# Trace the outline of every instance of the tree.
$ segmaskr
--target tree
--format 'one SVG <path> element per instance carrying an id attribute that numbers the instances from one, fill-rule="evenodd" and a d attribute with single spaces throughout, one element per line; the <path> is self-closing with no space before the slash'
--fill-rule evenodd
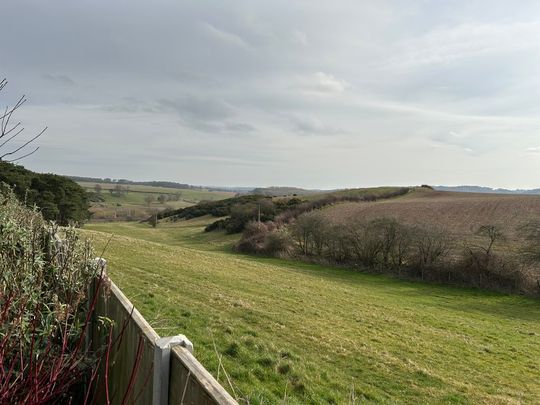
<path id="1" fill-rule="evenodd" d="M 147 194 L 144 199 L 145 202 L 149 207 L 151 204 L 155 199 L 155 197 L 151 194 Z"/>
<path id="2" fill-rule="evenodd" d="M 520 235 L 524 240 L 525 244 L 522 244 L 521 252 L 524 256 L 527 261 L 536 262 L 540 261 L 540 220 L 533 220 L 521 226 L 520 230 Z"/>
<path id="3" fill-rule="evenodd" d="M 484 251 L 487 259 L 490 257 L 495 242 L 500 241 L 504 241 L 505 237 L 503 233 L 497 226 L 493 225 L 481 225 L 477 231 L 477 235 L 485 237 L 488 239 L 488 244 L 486 247 L 480 246 L 477 247 Z"/>
<path id="4" fill-rule="evenodd" d="M 158 223 L 157 212 L 154 212 L 151 216 L 149 220 L 150 225 L 155 229 Z"/>
<path id="5" fill-rule="evenodd" d="M 424 279 L 426 270 L 434 267 L 436 263 L 448 253 L 450 249 L 450 238 L 445 230 L 434 226 L 426 227 L 420 227 L 418 226 L 413 229 L 412 240 L 412 258 L 413 262 L 420 271 L 421 278 Z"/>
<path id="6" fill-rule="evenodd" d="M 94 189 L 97 194 L 101 194 L 102 188 L 102 186 L 98 183 L 97 182 L 94 186 Z"/>
<path id="7" fill-rule="evenodd" d="M 163 194 L 161 194 L 158 196 L 158 200 L 160 204 L 164 204 L 167 199 L 167 196 Z"/>
<path id="8" fill-rule="evenodd" d="M 36 205 L 40 208 L 43 215 L 47 220 L 53 220 L 57 222 L 61 225 L 66 225 L 73 222 L 81 224 L 89 217 L 89 212 L 88 195 L 83 188 L 72 180 L 66 177 L 50 174 L 45 174 L 35 173 L 20 166 L 10 163 L 4 161 L 0 161 L 0 183 L 4 182 L 10 186 L 18 198 L 30 206 Z"/>
<path id="9" fill-rule="evenodd" d="M 23 140 L 17 144 L 18 136 L 22 134 L 24 130 L 20 121 L 14 120 L 14 114 L 28 101 L 23 94 L 13 106 L 7 106 L 3 112 L 0 112 L 0 161 L 13 162 L 20 160 L 35 153 L 39 148 L 39 146 L 32 149 L 27 148 L 42 135 L 46 131 L 47 126 L 36 135 L 27 140 Z M 0 93 L 6 86 L 8 82 L 5 78 L 0 80 Z"/>

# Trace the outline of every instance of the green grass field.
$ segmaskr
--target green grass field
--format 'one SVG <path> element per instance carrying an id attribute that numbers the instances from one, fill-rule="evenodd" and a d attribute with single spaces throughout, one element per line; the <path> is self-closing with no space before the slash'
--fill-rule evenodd
<path id="1" fill-rule="evenodd" d="M 87 224 L 84 233 L 94 240 L 97 252 L 103 248 L 111 233 L 115 234 L 104 255 L 109 261 L 109 274 L 161 335 L 185 334 L 194 342 L 196 356 L 240 403 L 269 404 L 284 402 L 293 404 L 354 403 L 474 403 L 497 404 L 540 403 L 540 301 L 532 299 L 473 290 L 409 282 L 342 269 L 275 259 L 257 258 L 232 253 L 230 247 L 236 238 L 218 233 L 201 232 L 208 219 L 201 219 L 160 225 L 155 229 L 143 224 L 125 223 Z M 218 367 L 221 358 L 223 368 Z"/>
<path id="2" fill-rule="evenodd" d="M 91 204 L 90 212 L 92 213 L 92 220 L 114 220 L 118 219 L 131 220 L 139 220 L 147 218 L 155 212 L 162 211 L 166 209 L 175 209 L 182 208 L 193 205 L 200 201 L 205 200 L 213 201 L 233 197 L 236 193 L 223 191 L 212 191 L 205 189 L 180 189 L 139 185 L 129 185 L 121 184 L 123 191 L 128 187 L 128 191 L 121 194 L 109 192 L 115 188 L 116 184 L 111 183 L 77 182 L 88 192 L 94 193 L 96 184 L 100 184 L 101 190 L 100 195 L 103 200 L 102 202 L 95 202 Z M 167 197 L 163 204 L 158 201 L 159 195 Z M 149 196 L 154 197 L 153 201 L 147 202 L 146 199 Z"/>

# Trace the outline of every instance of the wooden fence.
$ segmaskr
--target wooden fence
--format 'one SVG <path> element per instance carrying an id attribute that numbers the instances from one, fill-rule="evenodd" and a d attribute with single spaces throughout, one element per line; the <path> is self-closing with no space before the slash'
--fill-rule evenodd
<path id="1" fill-rule="evenodd" d="M 104 276 L 102 281 L 97 281 L 92 290 L 97 292 L 89 344 L 94 351 L 102 356 L 95 386 L 95 402 L 99 404 L 134 404 L 138 405 L 199 404 L 238 404 L 199 362 L 193 355 L 193 344 L 183 335 L 161 338 L 142 316 L 123 293 L 108 277 Z"/>

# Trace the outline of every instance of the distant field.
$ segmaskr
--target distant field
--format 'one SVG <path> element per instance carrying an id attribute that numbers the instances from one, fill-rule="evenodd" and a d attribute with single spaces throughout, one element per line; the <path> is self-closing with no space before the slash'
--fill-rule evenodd
<path id="1" fill-rule="evenodd" d="M 312 200 L 331 195 L 339 197 L 363 197 L 369 195 L 376 197 L 380 197 L 392 192 L 394 192 L 400 189 L 400 187 L 384 186 L 382 187 L 358 188 L 338 190 L 336 191 L 322 191 L 303 196 L 302 197 L 309 200 Z"/>
<path id="2" fill-rule="evenodd" d="M 122 193 L 115 193 L 116 184 L 111 183 L 77 182 L 87 191 L 91 193 L 96 193 L 96 183 L 101 187 L 101 191 L 98 195 L 105 201 L 99 202 L 93 202 L 90 210 L 92 213 L 92 220 L 140 220 L 148 217 L 154 213 L 168 209 L 176 209 L 186 207 L 197 203 L 202 200 L 218 200 L 234 196 L 234 192 L 212 191 L 204 189 L 181 189 L 138 185 L 120 184 L 123 191 Z M 166 196 L 166 200 L 162 204 L 158 200 L 160 195 Z M 153 201 L 147 202 L 146 200 L 148 196 L 154 197 Z"/>
<path id="3" fill-rule="evenodd" d="M 392 217 L 409 224 L 436 224 L 446 229 L 458 237 L 468 237 L 472 234 L 482 225 L 496 225 L 504 232 L 510 244 L 517 238 L 520 226 L 532 220 L 540 220 L 540 196 L 481 194 L 449 192 L 416 189 L 408 195 L 389 200 L 382 200 L 375 203 L 345 203 L 337 204 L 324 210 L 328 217 L 338 222 L 358 218 L 372 219 L 383 217 Z"/>
<path id="4" fill-rule="evenodd" d="M 109 273 L 161 335 L 186 334 L 194 343 L 196 356 L 240 403 L 261 404 L 395 403 L 422 404 L 452 403 L 457 404 L 540 404 L 540 301 L 528 298 L 403 281 L 336 268 L 233 254 L 229 248 L 236 238 L 217 232 L 203 233 L 208 217 L 195 220 L 161 224 L 154 229 L 145 224 L 127 223 L 87 224 L 83 233 L 93 239 L 98 250 L 103 247 L 111 232 L 115 234 L 104 256 L 109 259 Z M 222 370 L 217 371 L 220 355 L 231 384 Z"/>

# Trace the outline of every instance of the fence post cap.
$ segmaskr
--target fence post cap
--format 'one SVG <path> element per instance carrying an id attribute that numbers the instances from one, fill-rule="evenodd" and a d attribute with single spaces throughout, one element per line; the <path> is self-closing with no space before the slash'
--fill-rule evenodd
<path id="1" fill-rule="evenodd" d="M 162 349 L 170 349 L 174 347 L 179 345 L 184 347 L 191 353 L 193 353 L 193 344 L 186 336 L 181 334 L 181 335 L 170 336 L 168 337 L 163 337 L 156 340 L 155 344 Z"/>

